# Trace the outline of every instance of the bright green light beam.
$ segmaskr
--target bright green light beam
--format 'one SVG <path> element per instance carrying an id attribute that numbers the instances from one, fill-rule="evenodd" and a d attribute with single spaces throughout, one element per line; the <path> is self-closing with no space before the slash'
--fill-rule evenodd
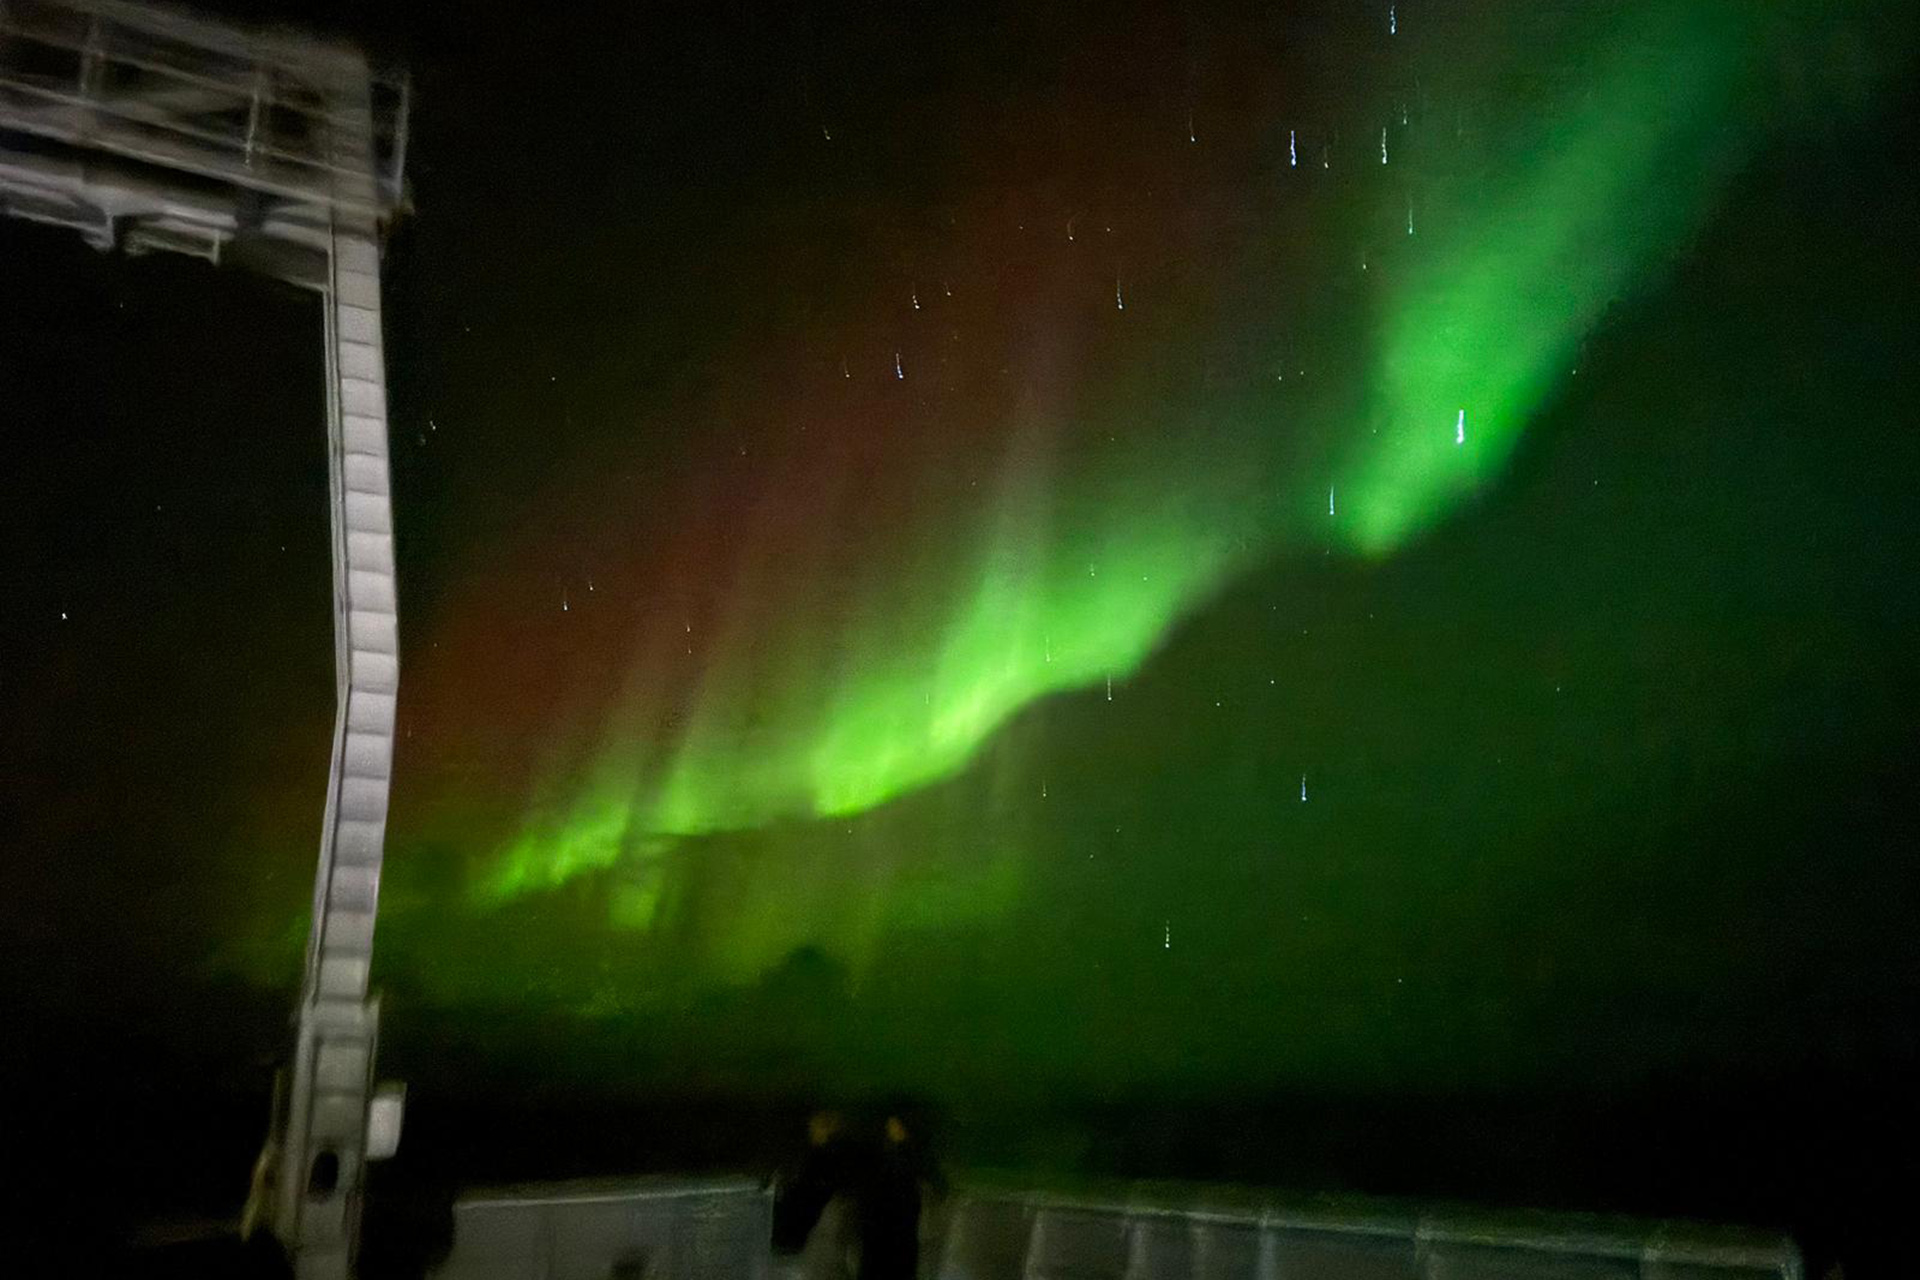
<path id="1" fill-rule="evenodd" d="M 671 838 L 861 813 L 957 774 L 1020 709 L 1050 694 L 1125 680 L 1158 648 L 1171 627 L 1260 557 L 1329 541 L 1364 556 L 1383 556 L 1447 517 L 1470 491 L 1498 474 L 1530 420 L 1569 375 L 1581 343 L 1610 303 L 1653 285 L 1766 130 L 1739 117 L 1739 93 L 1767 36 L 1750 6 L 1671 2 L 1625 8 L 1569 64 L 1590 69 L 1552 104 L 1524 104 L 1452 154 L 1386 167 L 1356 214 L 1379 213 L 1398 232 L 1410 181 L 1422 211 L 1418 232 L 1379 254 L 1371 318 L 1354 325 L 1369 355 L 1351 371 L 1363 385 L 1340 421 L 1276 422 L 1274 407 L 1249 403 L 1217 422 L 1148 424 L 1150 440 L 1120 473 L 1064 467 L 1055 455 L 1060 424 L 1039 421 L 1017 430 L 997 494 L 975 518 L 975 538 L 928 539 L 922 553 L 830 586 L 859 604 L 825 630 L 800 588 L 772 610 L 758 603 L 713 656 L 682 732 L 666 747 L 642 740 L 631 725 L 658 717 L 642 691 L 611 715 L 584 782 L 562 779 L 498 859 L 481 895 L 495 900 L 563 883 L 585 870 L 656 861 Z M 623 899 L 622 921 L 644 927 L 659 896 L 650 890 Z M 834 571 L 794 566 L 798 579 L 824 591 Z M 1454 77 L 1457 92 L 1472 93 L 1472 75 Z M 1462 69 L 1499 61 L 1457 57 Z"/>

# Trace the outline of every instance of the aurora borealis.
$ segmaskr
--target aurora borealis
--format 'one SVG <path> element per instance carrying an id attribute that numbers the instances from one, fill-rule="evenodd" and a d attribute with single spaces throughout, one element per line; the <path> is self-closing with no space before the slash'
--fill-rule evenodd
<path id="1" fill-rule="evenodd" d="M 1804 28 L 1734 7 L 1653 3 L 1545 23 L 1512 50 L 1496 50 L 1471 20 L 1431 33 L 1355 32 L 1366 85 L 1334 114 L 1290 118 L 1286 153 L 1274 149 L 1278 120 L 1229 117 L 1229 157 L 1194 183 L 1242 204 L 1232 232 L 1206 227 L 1208 266 L 1188 265 L 1161 197 L 1134 191 L 1114 207 L 1032 214 L 1037 226 L 969 209 L 968 230 L 997 243 L 966 246 L 957 214 L 899 257 L 911 261 L 854 308 L 867 327 L 835 364 L 830 341 L 741 372 L 806 388 L 766 415 L 754 449 L 687 525 L 652 534 L 638 566 L 563 573 L 551 603 L 567 619 L 631 600 L 632 620 L 594 636 L 591 661 L 615 674 L 597 697 L 554 718 L 564 749 L 538 771 L 518 826 L 476 888 L 483 899 L 551 889 L 586 871 L 623 875 L 615 920 L 647 928 L 666 878 L 701 874 L 698 857 L 670 858 L 676 839 L 859 815 L 961 773 L 1021 710 L 1048 696 L 1124 687 L 1177 625 L 1234 580 L 1276 557 L 1315 551 L 1382 559 L 1441 523 L 1500 474 L 1531 418 L 1575 375 L 1580 349 L 1603 310 L 1655 285 L 1738 166 L 1780 122 L 1743 116 L 1768 57 Z M 1195 346 L 1237 349 L 1241 364 L 1202 388 L 1137 385 L 1186 362 Z M 1515 56 L 1582 68 L 1508 102 L 1475 90 L 1514 73 Z M 1014 298 L 982 269 L 995 256 L 1020 260 L 1037 278 Z M 985 331 L 1022 363 L 982 380 L 974 348 Z M 676 582 L 657 566 L 689 553 L 701 563 L 699 585 Z M 1322 163 L 1296 164 L 1300 118 Z M 1194 164 L 1172 139 L 1169 178 Z M 1120 220 L 1125 248 L 1105 247 Z"/>
<path id="2" fill-rule="evenodd" d="M 1912 164 L 1888 142 L 1913 103 L 1914 17 L 1900 4 L 1633 0 L 1564 4 L 1307 1 L 1262 7 L 1011 5 L 932 16 L 831 6 L 655 8 L 556 27 L 536 60 L 511 17 L 429 5 L 366 20 L 417 69 L 416 215 L 397 228 L 387 266 L 404 687 L 375 983 L 388 992 L 383 1049 L 423 1096 L 493 1078 L 741 1096 L 899 1086 L 980 1110 L 1169 1093 L 1203 1099 L 1297 1090 L 1506 1098 L 1549 1087 L 1604 1101 L 1653 1080 L 1737 1095 L 1800 1070 L 1890 1079 L 1918 1058 L 1913 829 L 1916 597 Z M 305 303 L 204 264 L 110 260 L 4 223 L 0 385 L 27 424 L 7 540 L 18 615 L 0 709 L 23 743 L 7 958 L 165 1019 L 196 983 L 236 982 L 276 998 L 297 976 L 331 712 L 319 410 L 286 390 L 321 379 Z M 1046 1157 L 1095 1167 L 1106 1137 L 1081 1135 Z M 250 480 L 235 494 L 197 487 L 226 470 Z"/>

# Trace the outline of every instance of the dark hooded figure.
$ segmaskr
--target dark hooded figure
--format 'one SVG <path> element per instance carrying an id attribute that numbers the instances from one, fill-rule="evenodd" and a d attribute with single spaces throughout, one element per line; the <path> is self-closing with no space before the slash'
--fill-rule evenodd
<path id="1" fill-rule="evenodd" d="M 799 1253 L 826 1208 L 835 1197 L 849 1193 L 854 1180 L 853 1171 L 860 1158 L 858 1145 L 839 1112 L 821 1109 L 808 1118 L 808 1149 L 795 1167 L 781 1178 L 773 1214 L 773 1245 L 781 1253 Z"/>
<path id="2" fill-rule="evenodd" d="M 921 1122 L 903 1107 L 886 1115 L 869 1161 L 862 1168 L 863 1177 L 855 1192 L 861 1256 L 858 1280 L 911 1280 L 918 1274 L 919 1230 L 924 1195 L 930 1191 L 938 1195 L 943 1185 Z"/>
<path id="3" fill-rule="evenodd" d="M 938 1191 L 942 1183 L 920 1123 L 904 1107 L 890 1110 L 877 1128 L 849 1131 L 836 1113 L 818 1113 L 809 1124 L 810 1149 L 806 1158 L 782 1187 L 774 1210 L 774 1244 L 781 1251 L 792 1252 L 802 1248 L 829 1201 L 840 1195 L 850 1201 L 858 1243 L 857 1280 L 912 1280 L 917 1275 L 921 1205 L 926 1190 Z"/>

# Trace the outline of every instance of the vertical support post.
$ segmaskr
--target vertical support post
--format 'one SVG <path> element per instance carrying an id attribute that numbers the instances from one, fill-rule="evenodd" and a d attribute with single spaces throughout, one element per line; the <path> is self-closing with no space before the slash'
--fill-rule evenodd
<path id="1" fill-rule="evenodd" d="M 84 127 L 90 134 L 97 125 L 105 63 L 101 19 L 96 15 L 89 18 L 75 85 L 76 94 L 80 100 L 79 116 L 84 122 Z"/>
<path id="2" fill-rule="evenodd" d="M 337 693 L 333 755 L 297 1032 L 276 1217 L 277 1231 L 292 1252 L 299 1280 L 345 1280 L 352 1272 L 366 1159 L 366 1128 L 378 1027 L 378 1006 L 367 994 L 388 805 L 398 676 L 398 648 L 377 228 L 371 211 L 376 203 L 371 87 L 364 68 L 339 91 L 328 141 L 336 197 L 325 291 Z"/>
<path id="3" fill-rule="evenodd" d="M 243 162 L 249 170 L 253 167 L 261 129 L 265 113 L 270 73 L 264 63 L 255 68 L 252 82 L 244 144 Z"/>
<path id="4" fill-rule="evenodd" d="M 1126 1219 L 1127 1252 L 1128 1256 L 1123 1280 L 1150 1280 L 1150 1225 L 1137 1213 L 1130 1212 Z"/>
<path id="5" fill-rule="evenodd" d="M 1256 1276 L 1258 1280 L 1282 1280 L 1280 1227 L 1273 1222 L 1269 1211 L 1263 1210 L 1261 1215 L 1258 1259 Z"/>
<path id="6" fill-rule="evenodd" d="M 1047 1209 L 1041 1206 L 1035 1210 L 1031 1219 L 1022 1269 L 1023 1280 L 1039 1280 L 1047 1260 L 1047 1228 L 1049 1216 Z"/>
<path id="7" fill-rule="evenodd" d="M 394 204 L 400 203 L 403 192 L 403 175 L 409 139 L 411 83 L 410 77 L 402 77 L 399 83 L 391 161 L 386 179 L 389 190 L 385 193 Z"/>

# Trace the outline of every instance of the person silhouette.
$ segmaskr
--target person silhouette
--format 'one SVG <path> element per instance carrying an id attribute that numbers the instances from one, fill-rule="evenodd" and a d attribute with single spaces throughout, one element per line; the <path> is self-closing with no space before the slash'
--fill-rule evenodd
<path id="1" fill-rule="evenodd" d="M 819 1111 L 809 1121 L 809 1149 L 794 1172 L 782 1181 L 774 1209 L 774 1244 L 777 1251 L 792 1254 L 803 1248 L 830 1203 L 838 1197 L 851 1212 L 856 1256 L 854 1272 L 858 1280 L 912 1280 L 918 1270 L 919 1232 L 924 1193 L 944 1185 L 922 1128 L 908 1107 L 886 1109 L 878 1126 L 849 1126 L 839 1112 Z"/>

